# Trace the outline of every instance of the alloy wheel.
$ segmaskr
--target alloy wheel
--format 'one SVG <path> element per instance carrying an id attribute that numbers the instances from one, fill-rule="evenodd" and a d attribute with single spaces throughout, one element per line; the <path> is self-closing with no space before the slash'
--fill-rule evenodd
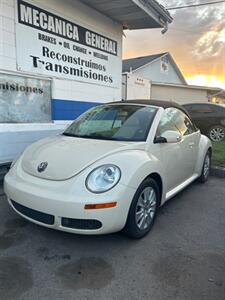
<path id="1" fill-rule="evenodd" d="M 141 230 L 146 230 L 151 224 L 153 222 L 157 207 L 157 198 L 155 190 L 151 187 L 146 187 L 141 193 L 138 199 L 136 207 L 136 211 L 135 215 L 136 223 L 137 227 Z"/>
<path id="2" fill-rule="evenodd" d="M 225 130 L 221 127 L 215 127 L 211 129 L 210 132 L 210 139 L 215 142 L 219 142 L 223 140 L 225 136 Z"/>
<path id="3" fill-rule="evenodd" d="M 205 158 L 203 169 L 203 173 L 205 178 L 207 178 L 209 175 L 210 170 L 210 166 L 211 162 L 210 161 L 210 157 L 208 153 Z"/>

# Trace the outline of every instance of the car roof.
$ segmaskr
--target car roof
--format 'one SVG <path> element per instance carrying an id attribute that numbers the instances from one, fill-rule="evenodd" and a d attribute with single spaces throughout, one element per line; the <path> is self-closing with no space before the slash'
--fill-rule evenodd
<path id="1" fill-rule="evenodd" d="M 185 114 L 189 116 L 189 114 L 185 108 L 177 103 L 172 101 L 153 100 L 152 100 L 142 99 L 137 99 L 133 100 L 129 100 L 121 101 L 111 102 L 107 104 L 137 104 L 149 106 L 149 105 L 154 106 L 160 107 L 164 108 L 164 109 L 173 107 L 179 109 L 185 113 Z"/>

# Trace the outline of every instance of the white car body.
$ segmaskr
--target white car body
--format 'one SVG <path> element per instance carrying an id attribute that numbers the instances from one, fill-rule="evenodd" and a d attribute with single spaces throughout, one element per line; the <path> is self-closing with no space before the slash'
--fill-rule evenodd
<path id="1" fill-rule="evenodd" d="M 211 147 L 211 143 L 209 139 L 198 131 L 183 137 L 176 143 L 154 143 L 156 131 L 165 109 L 159 106 L 146 140 L 141 142 L 119 141 L 78 138 L 73 138 L 61 135 L 41 140 L 28 147 L 18 159 L 5 177 L 4 189 L 10 204 L 17 213 L 35 223 L 51 228 L 79 234 L 104 234 L 119 231 L 125 226 L 129 210 L 135 193 L 142 182 L 150 176 L 156 180 L 159 185 L 161 196 L 160 206 L 196 179 L 201 176 L 205 155 Z M 106 164 L 112 164 L 118 166 L 121 171 L 121 177 L 118 183 L 111 189 L 103 193 L 93 193 L 86 188 L 86 180 L 90 172 L 96 168 Z M 62 225 L 62 218 L 67 218 L 83 220 L 97 220 L 101 222 L 101 227 L 96 229 L 83 229 L 67 227 Z M 12 204 L 12 200 L 26 208 L 54 216 L 54 224 L 47 224 L 38 221 L 16 209 L 15 205 Z M 117 202 L 115 207 L 100 209 L 84 209 L 86 204 L 106 203 Z M 45 172 L 39 174 L 37 167 L 40 163 L 47 161 L 49 165 Z"/>

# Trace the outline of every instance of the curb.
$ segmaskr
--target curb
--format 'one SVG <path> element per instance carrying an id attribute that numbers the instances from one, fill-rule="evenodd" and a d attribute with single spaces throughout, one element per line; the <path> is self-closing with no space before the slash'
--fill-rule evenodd
<path id="1" fill-rule="evenodd" d="M 225 178 L 225 167 L 212 166 L 211 168 L 210 175 L 215 177 L 224 178 Z"/>

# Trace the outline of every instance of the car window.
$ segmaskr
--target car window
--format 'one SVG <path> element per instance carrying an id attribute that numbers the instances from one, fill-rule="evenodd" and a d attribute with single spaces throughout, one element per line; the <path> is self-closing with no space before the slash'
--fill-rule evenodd
<path id="1" fill-rule="evenodd" d="M 194 104 L 191 108 L 191 112 L 196 113 L 210 113 L 214 112 L 214 110 L 212 106 L 210 105 L 199 104 L 199 106 L 197 103 L 195 106 Z"/>
<path id="2" fill-rule="evenodd" d="M 186 104 L 182 106 L 187 110 L 190 111 L 194 110 L 193 109 L 193 105 Z"/>
<path id="3" fill-rule="evenodd" d="M 187 115 L 180 110 L 175 108 L 167 108 L 165 110 L 158 127 L 157 130 L 156 134 L 157 136 L 161 136 L 165 131 L 170 130 L 176 131 L 180 133 L 184 136 L 194 133 L 196 131 L 195 127 Z"/>
<path id="4" fill-rule="evenodd" d="M 158 128 L 157 129 L 156 136 L 161 136 L 165 131 L 170 130 L 179 132 L 178 128 L 175 125 L 173 121 L 174 115 L 174 110 L 168 109 L 167 108 L 164 112 L 159 124 Z"/>
<path id="5" fill-rule="evenodd" d="M 190 119 L 188 118 L 186 114 L 179 110 L 177 110 L 176 114 L 174 116 L 173 121 L 176 127 L 180 132 L 183 136 L 185 136 L 194 133 L 196 130 Z"/>
<path id="6" fill-rule="evenodd" d="M 225 117 L 225 106 L 224 108 L 221 104 L 221 106 L 218 105 L 214 107 L 214 108 L 216 112 L 217 113 L 222 116 Z"/>

